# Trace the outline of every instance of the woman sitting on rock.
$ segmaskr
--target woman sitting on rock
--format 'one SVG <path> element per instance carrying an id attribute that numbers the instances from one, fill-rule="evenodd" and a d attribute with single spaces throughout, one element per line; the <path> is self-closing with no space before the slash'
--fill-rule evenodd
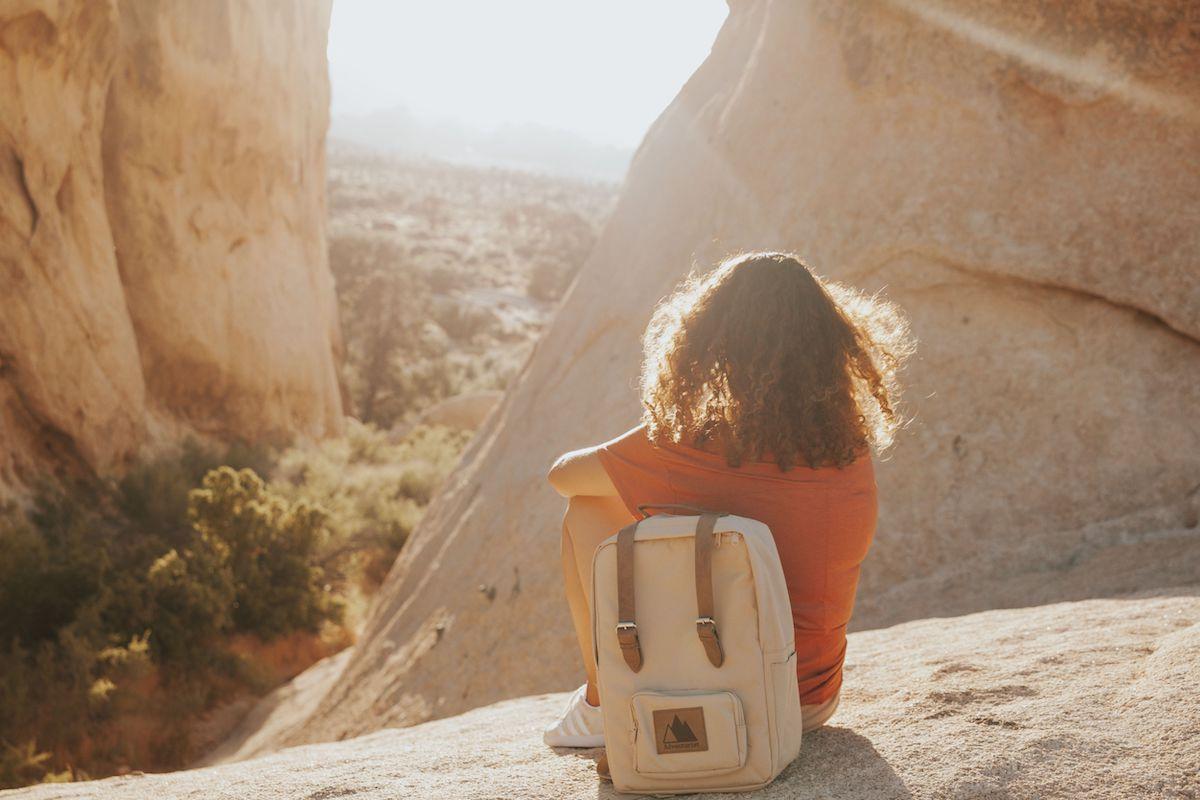
<path id="1" fill-rule="evenodd" d="M 641 382 L 642 424 L 610 441 L 561 456 L 547 478 L 568 503 L 563 526 L 562 559 L 567 596 L 588 680 L 575 692 L 561 720 L 544 732 L 550 746 L 597 747 L 604 744 L 587 599 L 593 553 L 600 543 L 635 518 L 639 504 L 690 504 L 760 520 L 772 530 L 785 575 L 793 613 L 804 732 L 823 725 L 837 708 L 846 640 L 860 568 L 874 535 L 878 502 L 871 453 L 888 447 L 898 426 L 896 371 L 911 348 L 904 319 L 888 302 L 817 278 L 796 256 L 780 253 L 753 253 L 732 258 L 704 277 L 690 279 L 658 307 L 646 331 Z"/>

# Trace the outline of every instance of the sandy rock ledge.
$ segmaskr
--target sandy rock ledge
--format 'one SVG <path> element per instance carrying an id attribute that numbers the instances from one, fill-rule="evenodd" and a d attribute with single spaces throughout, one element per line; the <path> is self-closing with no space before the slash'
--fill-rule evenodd
<path id="1" fill-rule="evenodd" d="M 851 635 L 843 703 L 830 726 L 806 737 L 801 757 L 769 789 L 746 797 L 775 798 L 1079 797 L 1100 798 L 1192 798 L 1200 794 L 1200 702 L 1195 691 L 1200 668 L 1200 586 L 1157 597 L 1085 601 L 919 621 Z M 550 694 L 512 700 L 406 729 L 390 729 L 347 741 L 297 747 L 252 760 L 171 774 L 124 777 L 89 783 L 42 786 L 0 794 L 5 800 L 67 798 L 448 798 L 604 798 L 618 796 L 595 778 L 593 762 L 599 751 L 553 751 L 541 745 L 540 730 L 558 712 L 566 695 Z"/>

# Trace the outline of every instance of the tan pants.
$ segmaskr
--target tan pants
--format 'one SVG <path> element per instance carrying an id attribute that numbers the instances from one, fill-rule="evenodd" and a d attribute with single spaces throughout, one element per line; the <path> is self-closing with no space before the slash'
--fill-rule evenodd
<path id="1" fill-rule="evenodd" d="M 564 519 L 562 537 L 562 564 L 567 598 L 587 678 L 587 696 L 590 703 L 598 705 L 596 667 L 591 637 L 590 601 L 592 557 L 598 545 L 634 519 L 617 497 L 598 497 L 576 496 L 569 499 Z M 803 730 L 807 732 L 823 725 L 834 714 L 840 698 L 836 695 L 825 702 L 815 705 L 802 705 Z"/>

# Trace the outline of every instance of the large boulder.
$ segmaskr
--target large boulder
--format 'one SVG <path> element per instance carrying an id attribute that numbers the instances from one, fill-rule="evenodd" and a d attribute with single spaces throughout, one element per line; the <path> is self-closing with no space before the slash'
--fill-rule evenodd
<path id="1" fill-rule="evenodd" d="M 1080 602 L 908 623 L 888 629 L 851 634 L 842 704 L 827 727 L 805 736 L 800 758 L 766 789 L 747 798 L 879 800 L 942 797 L 1031 798 L 1191 798 L 1200 784 L 1200 702 L 1194 689 L 1200 649 L 1200 604 L 1194 586 L 1164 597 Z M 406 729 L 384 731 L 347 741 L 294 748 L 255 760 L 165 775 L 121 777 L 92 783 L 35 787 L 12 793 L 13 800 L 175 798 L 421 798 L 565 800 L 621 797 L 596 778 L 593 763 L 600 751 L 554 751 L 541 744 L 540 729 L 558 715 L 566 695 L 549 695 L 510 701 Z"/>
<path id="2" fill-rule="evenodd" d="M 127 310 L 105 205 L 102 136 L 108 89 L 120 53 L 116 3 L 94 2 L 57 3 L 30 1 L 7 3 L 0 12 L 0 36 L 5 50 L 0 65 L 0 287 L 0 484 L 12 483 L 33 464 L 66 463 L 106 471 L 131 453 L 143 436 L 146 405 L 144 382 L 131 321 Z"/>
<path id="3" fill-rule="evenodd" d="M 993 607 L 1086 596 L 1169 583 L 1178 563 L 1195 564 L 1200 470 L 1200 269 L 1200 184 L 1193 173 L 1200 146 L 1200 21 L 1183 0 L 1158 4 L 1152 13 L 1100 2 L 1031 5 L 975 0 L 939 3 L 746 0 L 735 2 L 708 58 L 652 128 L 637 154 L 613 217 L 515 387 L 483 427 L 392 571 L 355 653 L 302 729 L 284 742 L 331 739 L 447 715 L 503 698 L 574 686 L 581 676 L 558 575 L 561 502 L 541 479 L 558 452 L 610 438 L 635 423 L 639 337 L 653 306 L 690 268 L 738 248 L 796 248 L 821 272 L 888 295 L 909 311 L 921 351 L 907 374 L 910 425 L 878 472 L 883 515 L 860 587 L 857 629 Z"/>
<path id="4" fill-rule="evenodd" d="M 97 0 L 13 0 L 0 7 L 0 364 L 0 487 L 28 484 L 44 471 L 113 473 L 145 444 L 176 438 L 189 431 L 255 440 L 297 432 L 319 435 L 341 428 L 341 403 L 336 372 L 339 342 L 334 292 L 325 249 L 324 148 L 329 96 L 325 50 L 330 0 L 218 0 L 204 3 Z"/>

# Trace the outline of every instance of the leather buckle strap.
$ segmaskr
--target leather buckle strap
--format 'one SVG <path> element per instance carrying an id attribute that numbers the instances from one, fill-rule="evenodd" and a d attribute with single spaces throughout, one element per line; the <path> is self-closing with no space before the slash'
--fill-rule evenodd
<path id="1" fill-rule="evenodd" d="M 712 573 L 713 534 L 719 514 L 713 513 L 704 513 L 698 520 L 695 533 L 695 573 L 697 608 L 696 630 L 699 639 L 711 664 L 715 667 L 721 667 L 725 659 L 714 617 L 714 599 Z"/>
<path id="2" fill-rule="evenodd" d="M 643 662 L 636 622 L 617 622 L 616 631 L 618 643 L 625 661 L 632 671 L 636 672 L 640 671 Z"/>
<path id="3" fill-rule="evenodd" d="M 636 624 L 635 587 L 634 578 L 634 535 L 638 526 L 636 522 L 625 527 L 619 532 L 617 540 L 617 564 L 618 622 L 616 626 L 617 639 L 625 662 L 634 673 L 639 672 L 643 664 L 643 657 Z"/>
<path id="4" fill-rule="evenodd" d="M 714 666 L 719 667 L 723 664 L 724 656 L 723 649 L 721 645 L 715 622 L 712 618 L 706 617 L 696 619 L 696 627 L 698 636 L 710 661 Z"/>
<path id="5" fill-rule="evenodd" d="M 713 536 L 716 522 L 721 513 L 706 512 L 700 515 L 695 532 L 695 578 L 697 606 L 696 632 L 708 658 L 714 667 L 721 667 L 725 659 L 714 616 L 714 599 L 712 575 Z M 636 621 L 634 554 L 634 541 L 638 523 L 634 522 L 622 529 L 617 538 L 618 623 L 615 628 L 618 643 L 627 666 L 635 673 L 640 671 L 644 662 Z"/>

